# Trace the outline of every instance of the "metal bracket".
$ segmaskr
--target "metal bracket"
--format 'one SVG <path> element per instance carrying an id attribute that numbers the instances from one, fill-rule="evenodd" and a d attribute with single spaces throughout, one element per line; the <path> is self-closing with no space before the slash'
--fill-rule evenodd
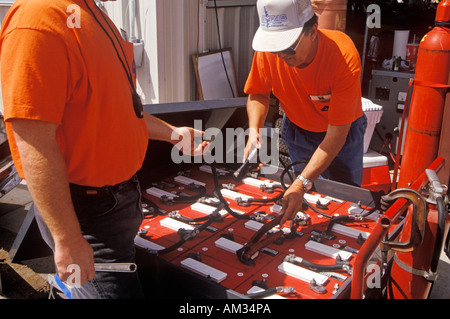
<path id="1" fill-rule="evenodd" d="M 426 200 L 428 203 L 436 205 L 437 204 L 436 199 L 438 197 L 443 197 L 445 202 L 448 202 L 448 199 L 446 195 L 449 188 L 445 185 L 441 184 L 439 179 L 435 171 L 430 169 L 426 169 L 425 171 L 429 181 L 430 182 L 428 186 L 428 196 Z"/>
<path id="2" fill-rule="evenodd" d="M 429 271 L 424 270 L 420 270 L 412 267 L 406 264 L 402 261 L 401 261 L 397 255 L 398 254 L 394 254 L 394 259 L 398 266 L 404 270 L 414 275 L 423 277 L 428 281 L 432 282 L 432 281 L 436 280 L 437 276 L 437 274 L 438 273 Z"/>

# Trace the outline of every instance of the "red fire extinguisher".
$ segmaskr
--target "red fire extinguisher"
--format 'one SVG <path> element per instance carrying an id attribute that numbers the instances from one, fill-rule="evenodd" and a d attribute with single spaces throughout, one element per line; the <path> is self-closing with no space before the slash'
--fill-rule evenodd
<path id="1" fill-rule="evenodd" d="M 414 181 L 435 159 L 437 155 L 446 95 L 448 89 L 450 68 L 450 0 L 444 0 L 439 4 L 436 15 L 436 25 L 422 40 L 419 47 L 414 86 L 406 135 L 399 183 L 398 187 L 407 187 L 409 183 Z M 422 241 L 420 246 L 411 251 L 395 252 L 387 292 L 388 298 L 395 299 L 418 299 L 427 298 L 435 276 L 436 251 L 440 251 L 440 246 L 446 233 L 445 218 L 446 214 L 440 205 L 428 205 Z M 407 229 L 411 219 L 410 211 L 405 220 L 405 225 L 400 238 L 400 242 L 408 238 Z"/>
<path id="2" fill-rule="evenodd" d="M 435 27 L 422 38 L 419 48 L 408 121 L 400 173 L 398 187 L 406 187 L 418 177 L 433 161 L 437 157 L 446 93 L 449 86 L 450 58 L 450 0 L 444 0 L 438 5 L 435 22 Z"/>

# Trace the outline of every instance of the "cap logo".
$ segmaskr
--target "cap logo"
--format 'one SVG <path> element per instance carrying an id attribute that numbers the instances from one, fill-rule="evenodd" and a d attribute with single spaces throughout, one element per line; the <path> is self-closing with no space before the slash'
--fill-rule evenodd
<path id="1" fill-rule="evenodd" d="M 268 12 L 265 6 L 264 9 L 264 14 L 261 18 L 261 26 L 265 26 L 268 29 L 273 28 L 286 27 L 288 26 L 287 22 L 288 22 L 287 14 L 268 15 L 270 14 Z"/>

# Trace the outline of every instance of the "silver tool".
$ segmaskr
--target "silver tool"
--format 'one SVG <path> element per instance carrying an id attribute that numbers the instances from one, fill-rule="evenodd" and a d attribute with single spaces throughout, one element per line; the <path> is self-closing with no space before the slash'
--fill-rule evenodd
<path id="1" fill-rule="evenodd" d="M 137 269 L 137 265 L 133 263 L 95 263 L 94 266 L 96 271 L 117 272 L 135 272 Z"/>

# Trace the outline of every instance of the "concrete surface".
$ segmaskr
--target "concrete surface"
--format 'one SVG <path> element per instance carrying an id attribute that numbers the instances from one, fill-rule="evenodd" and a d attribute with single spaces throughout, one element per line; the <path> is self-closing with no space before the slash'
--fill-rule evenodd
<path id="1" fill-rule="evenodd" d="M 7 258 L 3 253 L 9 251 L 25 218 L 32 201 L 25 182 L 21 182 L 17 187 L 0 199 L 0 271 L 3 263 L 7 263 Z M 1 273 L 4 278 L 0 278 L 0 299 L 5 297 L 2 291 L 2 281 L 4 289 L 7 278 L 4 277 L 10 268 L 20 268 L 20 274 L 24 279 L 33 282 L 20 294 L 19 292 L 11 293 L 6 298 L 37 298 L 42 297 L 42 293 L 49 290 L 40 279 L 35 277 L 35 273 L 44 279 L 54 271 L 51 257 L 44 257 L 35 259 L 24 261 L 25 266 L 9 265 L 8 270 Z M 438 277 L 434 284 L 430 295 L 430 299 L 450 299 L 450 261 L 445 254 L 441 254 L 441 258 L 438 270 Z"/>

